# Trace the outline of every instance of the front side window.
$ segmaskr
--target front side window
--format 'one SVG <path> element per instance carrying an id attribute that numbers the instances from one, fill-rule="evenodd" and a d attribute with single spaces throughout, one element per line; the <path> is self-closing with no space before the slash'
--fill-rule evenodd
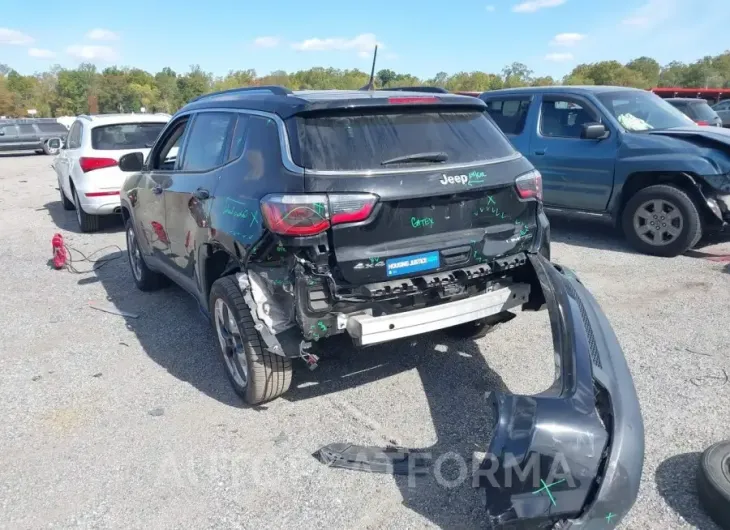
<path id="1" fill-rule="evenodd" d="M 2 136 L 6 138 L 11 137 L 17 136 L 17 131 L 16 127 L 17 126 L 12 125 L 8 126 L 0 127 L 0 131 L 4 132 Z"/>
<path id="2" fill-rule="evenodd" d="M 583 130 L 583 126 L 587 124 L 601 122 L 596 113 L 585 105 L 571 100 L 563 99 L 544 99 L 540 111 L 540 134 L 546 137 L 569 138 L 580 139 Z"/>
<path id="3" fill-rule="evenodd" d="M 299 147 L 300 165 L 308 169 L 319 170 L 366 170 L 411 167 L 422 168 L 439 164 L 465 164 L 503 158 L 516 153 L 509 141 L 487 117 L 482 110 L 435 110 L 418 108 L 367 112 L 326 112 L 297 118 L 296 125 Z"/>
<path id="4" fill-rule="evenodd" d="M 185 150 L 182 171 L 207 171 L 223 165 L 227 151 L 236 121 L 237 115 L 233 113 L 219 112 L 203 112 L 196 116 L 191 129 Z"/>
<path id="5" fill-rule="evenodd" d="M 167 131 L 163 133 L 164 135 L 159 143 L 151 153 L 150 162 L 150 169 L 160 171 L 171 171 L 175 169 L 177 162 L 177 155 L 189 121 L 187 117 L 183 117 L 172 124 Z"/>
<path id="6" fill-rule="evenodd" d="M 73 124 L 69 133 L 68 140 L 68 149 L 76 149 L 80 148 L 81 140 L 81 123 L 77 121 Z"/>
<path id="7" fill-rule="evenodd" d="M 621 125 L 625 129 L 630 132 L 637 132 L 649 130 L 657 130 L 691 126 L 695 125 L 692 119 L 655 94 L 638 90 L 622 90 L 618 91 L 598 93 L 596 97 Z"/>

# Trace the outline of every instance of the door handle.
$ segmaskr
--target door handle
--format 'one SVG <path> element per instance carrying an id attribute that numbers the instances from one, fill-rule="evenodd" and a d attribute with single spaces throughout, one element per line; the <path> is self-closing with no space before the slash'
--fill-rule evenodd
<path id="1" fill-rule="evenodd" d="M 546 151 L 546 149 L 540 149 L 534 151 L 534 155 L 538 156 L 542 156 L 545 155 Z"/>
<path id="2" fill-rule="evenodd" d="M 210 194 L 208 190 L 203 188 L 198 188 L 193 194 L 194 197 L 199 200 L 205 200 L 209 198 Z"/>
<path id="3" fill-rule="evenodd" d="M 157 185 L 152 188 L 152 192 L 157 195 L 161 194 L 163 192 L 163 188 L 159 185 Z"/>

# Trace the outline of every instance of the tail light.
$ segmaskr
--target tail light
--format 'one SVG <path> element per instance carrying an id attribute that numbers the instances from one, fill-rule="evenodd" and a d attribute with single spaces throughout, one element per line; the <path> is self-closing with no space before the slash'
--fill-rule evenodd
<path id="1" fill-rule="evenodd" d="M 99 169 L 117 166 L 118 164 L 117 160 L 110 158 L 82 157 L 79 160 L 80 167 L 84 173 Z"/>
<path id="2" fill-rule="evenodd" d="M 515 183 L 518 196 L 522 199 L 531 199 L 542 200 L 543 196 L 542 177 L 538 170 L 535 170 L 516 178 Z"/>
<path id="3" fill-rule="evenodd" d="M 292 236 L 309 236 L 316 235 L 325 231 L 333 225 L 364 221 L 370 216 L 378 200 L 377 196 L 370 194 L 320 194 L 280 195 L 276 194 L 264 197 L 261 201 L 262 217 L 267 228 L 277 234 Z"/>
<path id="4" fill-rule="evenodd" d="M 699 120 L 695 122 L 697 123 L 695 124 L 702 126 L 709 126 L 709 122 L 703 120 Z"/>

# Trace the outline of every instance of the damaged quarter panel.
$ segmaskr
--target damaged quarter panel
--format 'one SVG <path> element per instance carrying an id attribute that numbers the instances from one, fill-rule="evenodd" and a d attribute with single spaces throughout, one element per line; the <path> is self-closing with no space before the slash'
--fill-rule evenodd
<path id="1" fill-rule="evenodd" d="M 593 298 L 569 270 L 560 271 L 539 255 L 529 255 L 543 289 L 550 316 L 556 356 L 557 375 L 555 383 L 548 391 L 536 396 L 524 396 L 495 392 L 492 396 L 498 418 L 488 455 L 482 466 L 481 484 L 485 489 L 488 515 L 491 523 L 498 527 L 519 521 L 529 521 L 541 528 L 562 520 L 563 528 L 611 528 L 617 525 L 636 500 L 643 465 L 644 445 L 643 422 L 631 376 L 619 344 L 605 317 Z M 528 462 L 538 466 L 540 482 L 534 473 L 525 473 Z M 523 471 L 515 477 L 515 469 Z"/>
<path id="2" fill-rule="evenodd" d="M 211 253 L 217 250 L 223 250 L 236 260 L 241 260 L 262 235 L 264 229 L 261 218 L 260 199 L 274 188 L 284 193 L 301 193 L 303 189 L 303 175 L 291 164 L 282 164 L 282 140 L 283 124 L 277 116 L 241 112 L 231 148 L 231 155 L 237 160 L 221 168 L 219 181 L 209 209 L 209 223 L 207 246 L 202 252 Z M 204 285 L 204 269 L 200 281 Z"/>

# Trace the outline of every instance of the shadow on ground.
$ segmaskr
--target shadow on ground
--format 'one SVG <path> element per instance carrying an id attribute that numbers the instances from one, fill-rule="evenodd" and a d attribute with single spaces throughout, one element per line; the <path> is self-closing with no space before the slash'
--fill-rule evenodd
<path id="1" fill-rule="evenodd" d="M 59 229 L 74 233 L 81 233 L 77 220 L 75 210 L 65 211 L 60 200 L 47 203 L 40 209 L 47 211 L 50 216 L 52 221 Z M 124 228 L 121 215 L 115 214 L 100 217 L 100 228 L 99 232 L 106 233 L 121 232 Z"/>
<path id="2" fill-rule="evenodd" d="M 321 365 L 316 371 L 308 371 L 302 362 L 296 361 L 292 388 L 282 399 L 297 401 L 314 399 L 351 389 L 410 370 L 417 370 L 423 385 L 438 441 L 431 447 L 413 448 L 432 453 L 433 460 L 448 453 L 461 454 L 468 467 L 468 475 L 453 487 L 440 486 L 432 476 L 420 478 L 417 485 L 409 484 L 408 476 L 393 477 L 402 492 L 404 505 L 444 528 L 481 528 L 484 523 L 484 509 L 479 492 L 471 486 L 471 458 L 474 451 L 486 452 L 494 419 L 484 396 L 488 391 L 507 390 L 503 381 L 487 364 L 476 343 L 470 340 L 455 341 L 438 333 L 418 338 L 356 351 L 347 337 L 336 337 L 321 345 Z M 138 318 L 124 317 L 128 328 L 149 356 L 172 375 L 221 403 L 234 407 L 244 406 L 229 384 L 218 356 L 218 347 L 209 322 L 202 316 L 193 298 L 174 285 L 153 293 L 143 293 L 135 289 L 125 254 L 122 258 L 112 261 L 79 281 L 80 285 L 101 282 L 109 299 L 105 302 L 111 308 L 135 314 Z M 439 467 L 445 480 L 459 478 L 459 467 L 452 458 Z M 404 395 L 394 392 L 392 405 L 395 410 Z M 358 409 L 366 411 L 368 404 L 358 403 Z M 347 442 L 352 440 L 331 440 L 331 442 Z M 383 447 L 390 441 L 383 439 Z"/>
<path id="3" fill-rule="evenodd" d="M 550 216 L 552 242 L 556 242 L 584 247 L 599 250 L 607 250 L 631 254 L 640 254 L 633 250 L 625 240 L 620 230 L 604 222 L 597 221 L 569 219 L 561 216 Z M 703 251 L 706 247 L 730 240 L 728 236 L 715 236 L 702 239 L 694 249 L 686 252 L 683 256 L 701 259 L 715 258 L 717 255 Z"/>
<path id="4" fill-rule="evenodd" d="M 673 456 L 663 461 L 658 467 L 655 474 L 655 480 L 658 492 L 669 506 L 689 525 L 700 530 L 718 530 L 718 528 L 704 512 L 697 497 L 696 482 L 697 469 L 700 461 L 701 453 L 686 453 Z"/>
<path id="5" fill-rule="evenodd" d="M 35 156 L 41 156 L 34 152 L 3 152 L 5 153 L 0 153 L 0 158 L 17 158 Z"/>
<path id="6" fill-rule="evenodd" d="M 507 387 L 499 375 L 488 366 L 476 343 L 471 340 L 456 341 L 439 332 L 428 336 L 410 339 L 358 351 L 349 346 L 349 340 L 339 337 L 332 341 L 321 368 L 314 372 L 299 370 L 291 391 L 284 398 L 294 401 L 304 400 L 352 388 L 408 370 L 417 370 L 423 386 L 437 438 L 436 443 L 429 447 L 408 448 L 421 453 L 430 453 L 432 464 L 442 459 L 442 464 L 433 466 L 436 474 L 440 473 L 444 480 L 437 481 L 433 474 L 410 483 L 407 476 L 393 476 L 403 496 L 402 504 L 431 521 L 441 528 L 482 528 L 485 522 L 485 512 L 480 492 L 472 487 L 472 456 L 474 452 L 486 452 L 495 420 L 485 397 L 489 391 L 507 391 Z M 398 409 L 399 394 L 393 396 L 393 408 Z M 467 465 L 460 473 L 458 458 Z M 331 440 L 332 443 L 349 442 L 353 440 Z M 362 403 L 357 407 L 367 409 L 367 403 Z M 384 439 L 381 446 L 391 445 Z M 452 487 L 443 485 L 452 481 Z"/>

